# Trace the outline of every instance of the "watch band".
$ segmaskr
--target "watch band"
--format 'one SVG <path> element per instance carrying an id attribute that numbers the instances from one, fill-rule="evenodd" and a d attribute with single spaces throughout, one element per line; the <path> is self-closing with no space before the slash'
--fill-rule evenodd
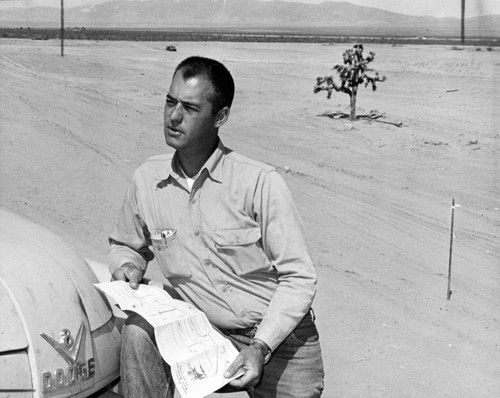
<path id="1" fill-rule="evenodd" d="M 268 363 L 272 354 L 272 350 L 270 348 L 263 340 L 256 338 L 252 340 L 250 345 L 255 347 L 261 351 L 264 357 L 264 365 Z"/>

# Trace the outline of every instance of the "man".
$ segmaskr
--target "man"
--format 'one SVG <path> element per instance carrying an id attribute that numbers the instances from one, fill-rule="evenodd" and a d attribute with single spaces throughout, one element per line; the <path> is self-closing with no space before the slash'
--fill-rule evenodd
<path id="1" fill-rule="evenodd" d="M 243 370 L 243 375 L 229 383 L 234 388 L 247 390 L 252 397 L 290 396 L 299 398 L 320 396 L 323 388 L 323 366 L 318 336 L 310 308 L 315 294 L 316 276 L 308 251 L 301 221 L 283 179 L 272 167 L 240 155 L 225 147 L 219 138 L 219 129 L 228 119 L 234 94 L 234 82 L 228 70 L 218 61 L 200 57 L 190 57 L 181 62 L 175 70 L 167 96 L 164 112 L 164 131 L 166 144 L 175 149 L 174 155 L 161 155 L 149 159 L 138 169 L 128 190 L 116 225 L 110 236 L 109 261 L 113 279 L 127 281 L 136 289 L 143 276 L 148 262 L 155 256 L 162 271 L 181 298 L 193 304 L 205 313 L 212 324 L 233 341 L 241 352 L 224 375 L 228 378 Z M 168 365 L 164 363 L 156 348 L 152 329 L 140 316 L 130 316 L 122 332 L 122 383 L 125 397 L 172 397 L 173 389 Z"/>

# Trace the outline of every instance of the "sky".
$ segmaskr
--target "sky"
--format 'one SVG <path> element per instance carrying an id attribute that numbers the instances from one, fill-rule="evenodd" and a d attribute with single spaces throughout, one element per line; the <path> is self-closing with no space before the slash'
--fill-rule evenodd
<path id="1" fill-rule="evenodd" d="M 423 16 L 446 17 L 453 17 L 460 18 L 461 0 L 345 0 L 351 3 L 363 6 L 379 8 L 390 11 L 403 14 Z M 470 17 L 482 15 L 500 14 L 500 0 L 466 0 L 466 17 Z M 0 0 L 0 8 L 15 7 L 20 7 L 24 8 L 41 5 L 60 8 L 61 0 Z M 64 0 L 65 9 L 66 8 L 88 4 L 98 4 L 108 0 Z M 325 1 L 334 1 L 332 0 L 284 0 L 304 3 L 315 4 Z M 263 1 L 272 1 L 270 0 L 260 0 Z"/>

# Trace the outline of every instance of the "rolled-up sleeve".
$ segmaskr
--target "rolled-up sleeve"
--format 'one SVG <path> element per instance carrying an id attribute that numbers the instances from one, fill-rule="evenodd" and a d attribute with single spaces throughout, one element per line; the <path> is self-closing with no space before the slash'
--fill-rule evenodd
<path id="1" fill-rule="evenodd" d="M 146 270 L 148 262 L 152 260 L 153 254 L 149 248 L 150 242 L 149 233 L 141 215 L 139 209 L 137 184 L 138 172 L 136 172 L 132 181 L 126 193 L 124 201 L 117 220 L 109 236 L 110 249 L 108 255 L 109 270 L 112 273 L 126 262 L 130 262 L 141 268 L 142 270 Z"/>
<path id="2" fill-rule="evenodd" d="M 310 308 L 316 292 L 316 273 L 310 256 L 306 237 L 302 221 L 294 204 L 291 193 L 281 175 L 275 171 L 269 171 L 262 176 L 255 199 L 257 218 L 262 228 L 262 238 L 263 248 L 278 274 L 278 285 L 264 317 L 258 328 L 256 337 L 260 338 L 264 341 L 274 350 L 294 329 Z"/>

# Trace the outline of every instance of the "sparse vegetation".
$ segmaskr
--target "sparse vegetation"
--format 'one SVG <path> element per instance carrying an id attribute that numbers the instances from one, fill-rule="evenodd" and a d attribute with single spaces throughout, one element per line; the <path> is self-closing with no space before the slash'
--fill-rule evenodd
<path id="1" fill-rule="evenodd" d="M 226 29 L 211 29 L 185 28 L 160 30 L 146 29 L 123 29 L 78 27 L 65 29 L 65 40 L 110 40 L 133 41 L 154 41 L 177 42 L 187 41 L 191 42 L 202 41 L 247 42 L 273 42 L 306 43 L 321 43 L 327 45 L 334 43 L 350 43 L 360 40 L 355 36 L 332 34 L 326 33 L 322 30 L 298 32 L 262 30 Z M 394 45 L 414 44 L 437 45 L 451 45 L 457 42 L 456 37 L 435 37 L 423 39 L 416 37 L 390 37 L 383 35 L 363 37 L 364 43 L 378 43 Z M 5 27 L 0 29 L 0 38 L 30 38 L 34 35 L 48 39 L 59 39 L 60 28 L 41 28 Z M 470 39 L 467 44 L 473 45 L 492 46 L 496 47 L 500 46 L 500 38 L 480 38 Z"/>
<path id="2" fill-rule="evenodd" d="M 385 82 L 386 76 L 380 76 L 378 72 L 373 71 L 368 65 L 374 60 L 375 52 L 370 52 L 366 59 L 363 55 L 363 44 L 357 44 L 353 46 L 353 49 L 346 50 L 343 54 L 343 64 L 336 64 L 333 69 L 337 72 L 341 84 L 336 84 L 334 76 L 317 77 L 317 82 L 314 88 L 314 92 L 327 91 L 327 98 L 330 99 L 333 91 L 342 92 L 350 96 L 350 115 L 351 119 L 356 119 L 356 101 L 359 85 L 371 86 L 374 92 L 377 87 L 377 82 Z"/>

